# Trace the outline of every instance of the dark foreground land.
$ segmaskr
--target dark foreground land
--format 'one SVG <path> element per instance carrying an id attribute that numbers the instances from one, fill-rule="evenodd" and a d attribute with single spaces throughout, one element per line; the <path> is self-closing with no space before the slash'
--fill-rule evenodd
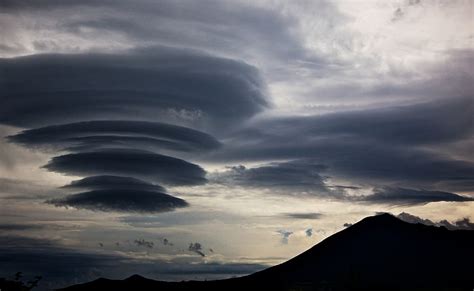
<path id="1" fill-rule="evenodd" d="M 223 280 L 211 281 L 164 282 L 147 279 L 136 275 L 124 280 L 110 280 L 101 278 L 91 282 L 60 289 L 65 291 L 126 290 L 333 290 L 474 290 L 474 231 L 450 231 L 442 227 L 438 227 L 406 223 L 388 214 L 384 214 L 366 218 L 354 225 L 330 237 L 298 256 L 284 263 L 244 277 Z"/>

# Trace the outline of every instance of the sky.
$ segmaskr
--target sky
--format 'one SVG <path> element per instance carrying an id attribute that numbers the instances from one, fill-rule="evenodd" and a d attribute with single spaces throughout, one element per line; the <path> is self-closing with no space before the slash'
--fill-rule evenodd
<path id="1" fill-rule="evenodd" d="M 432 0 L 348 1 L 116 1 L 0 0 L 0 277 L 10 277 L 21 270 L 26 278 L 42 275 L 41 289 L 59 287 L 103 277 L 124 278 L 136 273 L 150 278 L 164 280 L 214 279 L 248 274 L 285 261 L 362 218 L 380 212 L 391 212 L 408 221 L 458 228 L 474 228 L 474 40 L 473 1 Z"/>

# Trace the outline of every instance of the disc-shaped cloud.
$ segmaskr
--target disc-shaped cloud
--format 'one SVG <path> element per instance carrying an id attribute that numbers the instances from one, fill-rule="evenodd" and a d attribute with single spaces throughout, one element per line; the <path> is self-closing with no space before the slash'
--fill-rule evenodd
<path id="1" fill-rule="evenodd" d="M 205 183 L 207 181 L 205 177 L 206 172 L 199 166 L 180 159 L 145 151 L 138 150 L 114 149 L 106 149 L 98 151 L 68 154 L 52 158 L 48 164 L 43 167 L 49 170 L 61 173 L 80 176 L 101 175 L 121 175 L 135 177 L 170 185 L 196 185 Z"/>
<path id="2" fill-rule="evenodd" d="M 0 123 L 26 127 L 33 127 L 96 119 L 141 119 L 193 125 L 206 125 L 216 128 L 223 128 L 252 116 L 263 109 L 267 104 L 264 95 L 264 85 L 256 69 L 242 62 L 212 56 L 190 50 L 162 47 L 146 48 L 119 54 L 59 54 L 37 55 L 7 59 L 0 59 L 0 70 L 3 75 L 0 97 Z"/>
<path id="3" fill-rule="evenodd" d="M 100 176 L 85 177 L 84 179 L 73 181 L 69 184 L 61 187 L 67 189 L 83 189 L 94 190 L 117 189 L 129 189 L 140 190 L 153 191 L 164 192 L 167 190 L 165 188 L 159 185 L 150 183 L 134 178 L 130 177 L 126 177 L 107 175 Z"/>
<path id="4" fill-rule="evenodd" d="M 164 193 L 154 191 L 132 190 L 109 189 L 107 190 L 96 190 L 70 195 L 59 199 L 49 200 L 48 203 L 58 206 L 72 207 L 79 208 L 102 211 L 135 212 L 143 212 L 150 213 L 171 211 L 177 208 L 189 206 L 187 202 L 183 200 Z"/>
<path id="5" fill-rule="evenodd" d="M 8 137 L 10 141 L 29 147 L 54 148 L 62 149 L 66 148 L 70 150 L 81 151 L 113 146 L 118 147 L 125 147 L 129 146 L 139 148 L 160 149 L 189 152 L 210 150 L 218 148 L 220 144 L 215 138 L 205 133 L 185 127 L 162 123 L 153 122 L 135 121 L 103 120 L 101 121 L 89 121 L 50 126 L 26 130 L 16 135 Z"/>

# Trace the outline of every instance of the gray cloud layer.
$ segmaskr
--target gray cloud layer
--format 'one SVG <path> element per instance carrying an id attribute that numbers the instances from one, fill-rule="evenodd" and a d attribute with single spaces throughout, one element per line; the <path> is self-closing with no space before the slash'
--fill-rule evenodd
<path id="1" fill-rule="evenodd" d="M 463 98 L 452 98 L 448 100 L 439 100 L 407 106 L 401 106 L 355 111 L 339 112 L 317 116 L 301 117 L 292 117 L 263 121 L 258 128 L 262 133 L 275 134 L 279 131 L 286 135 L 291 131 L 303 137 L 332 136 L 347 138 L 367 139 L 376 142 L 381 142 L 389 144 L 406 145 L 433 144 L 454 141 L 474 136 L 473 120 L 474 103 L 471 97 Z M 267 133 L 265 129 L 272 129 Z"/>
<path id="2" fill-rule="evenodd" d="M 32 1 L 24 1 L 17 3 L 10 1 L 2 1 L 0 8 L 11 13 L 36 17 L 47 11 L 56 20 L 53 31 L 81 39 L 88 39 L 92 36 L 102 36 L 104 40 L 112 40 L 122 44 L 135 45 L 144 43 L 163 44 L 170 44 L 175 46 L 202 49 L 221 55 L 237 55 L 252 59 L 256 55 L 274 65 L 281 62 L 296 68 L 305 65 L 314 69 L 321 68 L 326 60 L 312 55 L 302 43 L 302 36 L 296 33 L 300 20 L 294 15 L 279 13 L 278 9 L 281 3 L 276 3 L 270 7 L 256 3 L 242 3 L 238 1 L 228 3 L 212 0 L 205 0 L 198 3 L 165 0 L 158 3 L 137 0 L 132 3 L 125 1 L 61 1 L 47 0 L 42 2 Z M 322 1 L 312 11 L 319 19 L 319 25 L 325 28 L 337 26 L 342 17 L 333 4 Z M 33 47 L 40 51 L 48 51 L 57 45 L 55 40 L 32 39 Z M 37 30 L 50 29 L 43 21 L 38 21 Z M 71 17 L 74 11 L 82 11 L 81 17 Z M 5 46 L 5 51 L 11 51 L 14 45 Z M 302 7 L 309 9 L 310 5 L 301 2 Z"/>
<path id="3" fill-rule="evenodd" d="M 291 194 L 304 193 L 313 194 L 347 201 L 399 205 L 412 205 L 443 201 L 458 202 L 474 201 L 474 198 L 444 191 L 434 191 L 388 186 L 383 186 L 375 188 L 372 194 L 368 195 L 358 196 L 349 195 L 346 189 L 357 190 L 357 187 L 330 185 L 326 177 L 319 174 L 328 168 L 310 159 L 308 160 L 299 160 L 284 162 L 275 162 L 270 164 L 248 168 L 241 166 L 230 167 L 227 171 L 219 173 L 213 174 L 211 180 L 214 182 L 234 186 L 236 185 L 250 187 L 267 188 L 277 193 Z M 320 218 L 320 214 L 315 213 L 290 213 L 286 215 L 291 218 L 312 219 Z"/>
<path id="4" fill-rule="evenodd" d="M 320 174 L 327 168 L 323 165 L 318 164 L 310 160 L 297 160 L 285 162 L 276 162 L 256 167 L 248 168 L 242 165 L 231 167 L 227 171 L 216 174 L 212 177 L 214 182 L 252 187 L 267 188 L 274 190 L 283 190 L 299 192 L 315 192 L 319 191 L 324 193 L 329 191 L 325 183 L 326 178 Z"/>
<path id="5" fill-rule="evenodd" d="M 408 106 L 333 113 L 319 116 L 278 118 L 268 118 L 255 122 L 229 139 L 225 148 L 214 156 L 215 160 L 243 161 L 256 161 L 282 159 L 305 159 L 327 167 L 326 175 L 349 179 L 355 182 L 373 184 L 396 183 L 414 187 L 437 187 L 451 191 L 468 191 L 474 188 L 474 164 L 471 160 L 454 158 L 444 153 L 453 144 L 472 140 L 473 130 L 474 103 L 471 98 L 454 98 L 448 101 L 433 101 Z"/>
<path id="6" fill-rule="evenodd" d="M 137 150 L 112 149 L 98 151 L 69 154 L 55 157 L 43 167 L 51 171 L 81 176 L 106 174 L 109 175 L 122 175 L 142 178 L 169 185 L 198 185 L 206 182 L 205 172 L 201 167 L 183 160 L 150 152 Z"/>
<path id="7" fill-rule="evenodd" d="M 326 166 L 319 164 L 315 160 L 309 159 L 307 160 L 299 160 L 284 162 L 275 162 L 270 164 L 248 168 L 241 166 L 230 167 L 229 170 L 211 175 L 211 181 L 217 183 L 221 183 L 225 185 L 265 188 L 270 189 L 276 193 L 293 194 L 307 193 L 347 201 L 376 203 L 398 205 L 412 205 L 443 201 L 458 202 L 474 201 L 474 198 L 444 191 L 436 191 L 413 189 L 390 186 L 377 186 L 371 195 L 356 196 L 350 195 L 346 190 L 357 190 L 357 187 L 335 185 L 331 185 L 328 181 L 326 176 L 322 176 L 320 172 L 328 170 Z M 320 214 L 316 213 L 291 213 L 286 216 L 293 218 L 312 219 L 319 218 Z M 402 165 L 399 170 L 409 169 L 407 165 Z M 391 171 L 390 165 L 381 165 Z M 417 178 L 423 178 L 424 173 L 420 173 Z M 378 161 L 376 158 L 373 163 L 378 162 L 383 163 L 383 160 Z M 455 179 L 462 179 L 462 177 L 452 177 Z M 387 178 L 382 176 L 377 176 L 381 178 Z M 374 184 L 380 181 L 373 181 Z M 365 165 L 366 168 L 371 165 Z M 366 172 L 365 175 L 371 174 Z"/>
<path id="8" fill-rule="evenodd" d="M 375 203 L 382 203 L 398 205 L 408 205 L 425 204 L 431 202 L 435 202 L 444 201 L 453 202 L 474 201 L 474 198 L 447 192 L 409 189 L 392 187 L 383 187 L 375 190 L 373 194 L 365 196 L 360 200 Z"/>

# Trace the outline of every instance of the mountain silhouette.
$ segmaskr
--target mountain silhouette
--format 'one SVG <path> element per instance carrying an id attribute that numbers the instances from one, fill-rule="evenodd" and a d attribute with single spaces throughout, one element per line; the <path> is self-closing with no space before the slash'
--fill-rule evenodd
<path id="1" fill-rule="evenodd" d="M 447 228 L 407 223 L 389 214 L 382 214 L 369 217 L 329 237 L 305 252 L 284 263 L 244 277 L 210 281 L 165 282 L 148 279 L 135 275 L 123 280 L 98 279 L 94 281 L 61 289 L 65 291 L 100 290 L 271 290 L 467 290 L 472 291 L 474 287 L 474 231 L 462 230 L 447 230 Z"/>

